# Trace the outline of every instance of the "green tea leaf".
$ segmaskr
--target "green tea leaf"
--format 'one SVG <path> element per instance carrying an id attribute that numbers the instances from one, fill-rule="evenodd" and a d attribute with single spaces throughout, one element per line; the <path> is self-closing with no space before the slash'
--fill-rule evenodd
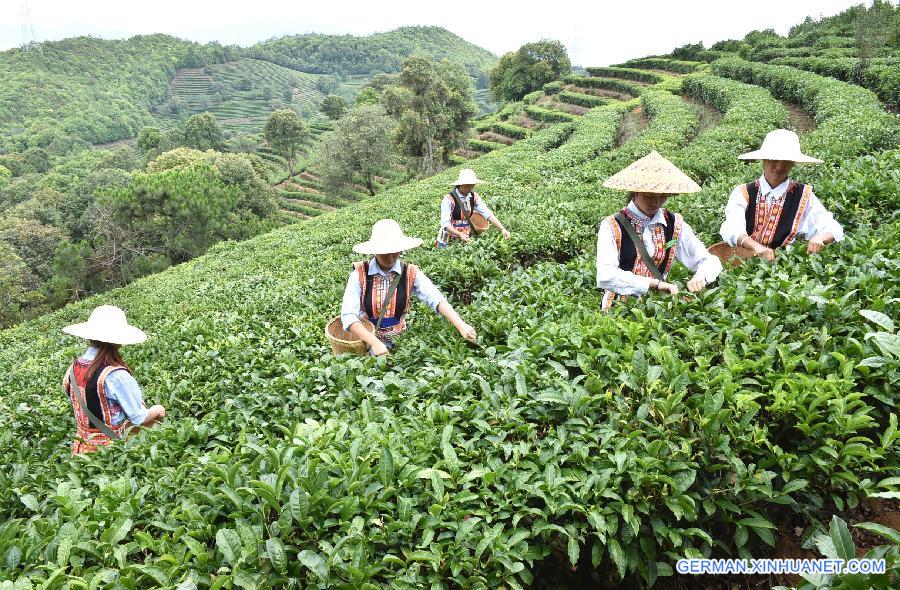
<path id="1" fill-rule="evenodd" d="M 235 566 L 237 565 L 241 556 L 242 550 L 241 542 L 238 534 L 234 529 L 222 528 L 216 534 L 215 538 L 217 547 L 230 565 Z"/>
<path id="2" fill-rule="evenodd" d="M 317 552 L 309 550 L 299 551 L 298 558 L 301 563 L 320 578 L 324 580 L 327 578 L 327 566 L 326 562 Z"/>

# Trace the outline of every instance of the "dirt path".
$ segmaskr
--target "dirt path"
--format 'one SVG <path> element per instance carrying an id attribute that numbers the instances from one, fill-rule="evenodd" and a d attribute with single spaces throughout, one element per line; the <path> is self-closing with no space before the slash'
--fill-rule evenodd
<path id="1" fill-rule="evenodd" d="M 816 126 L 815 120 L 810 115 L 810 114 L 799 105 L 782 100 L 781 102 L 788 111 L 789 117 L 790 127 L 800 135 L 806 134 L 815 130 Z"/>
<path id="2" fill-rule="evenodd" d="M 697 113 L 700 123 L 697 133 L 697 135 L 712 127 L 719 125 L 723 117 L 722 113 L 717 110 L 713 107 L 703 102 L 687 96 L 681 96 Z"/>
<path id="3" fill-rule="evenodd" d="M 642 106 L 639 106 L 634 109 L 625 115 L 620 126 L 619 132 L 616 139 L 615 147 L 619 147 L 636 135 L 646 129 L 649 124 L 649 120 L 645 114 Z"/>
<path id="4" fill-rule="evenodd" d="M 135 147 L 138 138 L 127 138 L 103 144 L 95 144 L 92 146 L 96 149 L 115 149 L 121 147 Z"/>
<path id="5" fill-rule="evenodd" d="M 516 139 L 503 135 L 493 132 L 487 131 L 489 132 L 484 132 L 478 135 L 477 139 L 485 141 L 490 141 L 507 145 L 511 145 L 516 142 Z"/>
<path id="6" fill-rule="evenodd" d="M 612 98 L 617 100 L 626 101 L 630 100 L 634 98 L 632 95 L 622 92 L 609 89 L 586 87 L 581 87 L 574 85 L 567 85 L 565 90 L 589 94 L 594 96 Z"/>
<path id="7" fill-rule="evenodd" d="M 315 208 L 321 209 L 327 211 L 332 211 L 336 209 L 336 207 L 317 202 L 300 199 L 292 198 L 284 198 L 283 201 L 285 203 L 289 203 L 306 206 L 306 207 Z"/>

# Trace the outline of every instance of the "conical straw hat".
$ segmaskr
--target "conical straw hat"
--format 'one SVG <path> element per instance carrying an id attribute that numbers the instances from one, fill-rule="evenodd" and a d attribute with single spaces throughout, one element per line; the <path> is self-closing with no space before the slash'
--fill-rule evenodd
<path id="1" fill-rule="evenodd" d="M 695 193 L 702 191 L 701 187 L 671 162 L 654 150 L 650 154 L 638 160 L 609 178 L 604 182 L 603 187 L 626 191 L 665 194 Z"/>

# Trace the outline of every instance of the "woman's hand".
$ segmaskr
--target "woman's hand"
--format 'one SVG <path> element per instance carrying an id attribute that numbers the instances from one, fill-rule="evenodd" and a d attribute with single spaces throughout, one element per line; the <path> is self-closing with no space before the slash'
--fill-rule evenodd
<path id="1" fill-rule="evenodd" d="M 372 345 L 370 349 L 373 356 L 382 356 L 388 354 L 388 350 L 386 346 L 383 342 L 379 341 L 377 343 Z"/>
<path id="2" fill-rule="evenodd" d="M 704 277 L 697 273 L 687 284 L 688 292 L 698 292 L 705 288 L 707 283 Z"/>
<path id="3" fill-rule="evenodd" d="M 811 237 L 808 242 L 807 253 L 812 254 L 818 253 L 823 250 L 826 244 L 824 238 L 818 235 L 814 235 L 816 236 Z"/>
<path id="4" fill-rule="evenodd" d="M 773 262 L 775 258 L 775 253 L 773 249 L 760 245 L 756 245 L 758 246 L 753 249 L 755 256 L 762 258 L 770 262 Z"/>
<path id="5" fill-rule="evenodd" d="M 663 281 L 659 281 L 656 287 L 657 290 L 661 292 L 667 292 L 672 295 L 676 295 L 679 293 L 679 289 L 677 285 L 669 283 Z"/>
<path id="6" fill-rule="evenodd" d="M 510 233 L 507 229 L 503 228 L 501 231 L 502 234 L 505 239 L 509 239 L 511 234 Z"/>
<path id="7" fill-rule="evenodd" d="M 458 233 L 460 240 L 461 238 L 462 242 L 466 243 L 470 242 L 471 238 L 468 234 L 460 233 L 459 235 Z"/>
<path id="8" fill-rule="evenodd" d="M 465 339 L 471 342 L 475 342 L 477 338 L 477 334 L 474 328 L 467 323 L 463 322 L 458 327 L 458 331 L 461 336 Z"/>

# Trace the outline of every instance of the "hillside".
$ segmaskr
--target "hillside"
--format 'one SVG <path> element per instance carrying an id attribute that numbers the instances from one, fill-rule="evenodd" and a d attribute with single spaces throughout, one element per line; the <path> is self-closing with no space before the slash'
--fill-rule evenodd
<path id="1" fill-rule="evenodd" d="M 332 588 L 391 589 L 697 588 L 698 578 L 674 574 L 677 559 L 818 556 L 818 550 L 850 558 L 880 544 L 894 580 L 899 573 L 900 436 L 896 409 L 900 370 L 900 280 L 898 192 L 900 121 L 870 89 L 789 66 L 747 60 L 733 51 L 710 62 L 657 57 L 558 80 L 483 123 L 486 132 L 517 140 L 466 160 L 484 182 L 479 191 L 513 234 L 507 242 L 495 231 L 444 251 L 429 246 L 437 230 L 439 200 L 459 171 L 454 169 L 243 242 L 221 242 L 201 257 L 0 333 L 0 578 L 15 588 Z M 802 241 L 771 264 L 756 258 L 726 272 L 703 293 L 651 294 L 601 313 L 595 274 L 597 225 L 623 205 L 624 193 L 601 188 L 604 179 L 653 149 L 673 160 L 704 188 L 671 200 L 707 245 L 715 241 L 729 190 L 759 174 L 761 166 L 736 159 L 776 127 L 796 127 L 804 150 L 826 164 L 796 170 L 845 227 L 847 240 L 809 256 Z M 399 348 L 387 358 L 332 356 L 322 329 L 337 312 L 357 242 L 367 239 L 373 221 L 389 216 L 427 244 L 405 255 L 425 271 L 480 334 L 478 345 L 466 345 L 444 321 L 417 302 Z M 102 303 L 120 305 L 151 339 L 124 351 L 149 401 L 167 406 L 166 424 L 89 457 L 71 458 L 72 411 L 59 380 L 83 344 L 59 331 Z M 704 576 L 702 588 L 797 586 L 797 579 Z M 894 587 L 892 580 L 843 576 L 828 587 Z M 689 272 L 676 263 L 670 279 L 684 286 Z"/>
<path id="2" fill-rule="evenodd" d="M 228 50 L 218 45 L 203 46 L 165 35 L 136 36 L 127 40 L 105 40 L 88 37 L 80 37 L 41 44 L 40 51 L 25 52 L 15 49 L 0 52 L 0 139 L 0 150 L 23 151 L 29 147 L 46 147 L 57 153 L 64 153 L 89 143 L 104 143 L 136 136 L 141 127 L 152 122 L 150 108 L 164 98 L 168 84 L 178 67 L 187 66 L 195 62 L 222 61 L 229 55 Z"/>
<path id="3" fill-rule="evenodd" d="M 867 494 L 896 494 L 900 223 L 884 214 L 896 208 L 897 123 L 871 92 L 819 75 L 729 58 L 690 74 L 661 74 L 641 69 L 589 68 L 590 77 L 619 81 L 613 91 L 638 97 L 591 108 L 579 119 L 535 134 L 469 162 L 487 182 L 482 192 L 514 234 L 505 242 L 495 232 L 449 255 L 425 246 L 407 256 L 438 283 L 480 333 L 480 346 L 468 348 L 435 316 L 418 306 L 410 333 L 389 359 L 331 356 L 321 330 L 337 310 L 356 242 L 365 239 L 373 220 L 395 217 L 412 236 L 433 237 L 439 197 L 457 173 L 456 169 L 242 243 L 222 243 L 203 257 L 0 334 L 0 577 L 59 583 L 117 576 L 126 586 L 175 585 L 246 588 L 288 584 L 288 578 L 310 587 L 612 587 L 622 575 L 628 587 L 644 587 L 672 575 L 674 560 L 683 555 L 769 555 L 783 532 L 799 527 L 812 535 L 826 515 L 856 507 Z M 775 266 L 754 259 L 700 295 L 650 296 L 599 312 L 600 294 L 594 288 L 595 225 L 622 205 L 622 193 L 601 189 L 603 179 L 653 148 L 678 162 L 702 184 L 704 192 L 674 201 L 709 244 L 718 227 L 728 189 L 759 172 L 734 156 L 757 145 L 770 128 L 790 124 L 782 96 L 794 96 L 816 127 L 803 132 L 803 147 L 829 164 L 801 171 L 848 229 L 848 241 L 808 257 L 803 248 L 780 254 Z M 90 459 L 70 459 L 71 407 L 59 392 L 59 376 L 81 345 L 58 331 L 100 303 L 115 303 L 150 332 L 147 344 L 127 350 L 149 400 L 164 403 L 170 410 L 166 425 Z M 613 82 L 566 80 L 573 88 L 613 88 Z"/>
<path id="4" fill-rule="evenodd" d="M 248 56 L 269 61 L 297 70 L 315 73 L 370 74 L 399 71 L 403 60 L 408 56 L 414 54 L 440 59 L 446 58 L 463 63 L 472 74 L 487 73 L 496 61 L 497 57 L 485 50 L 440 27 L 411 27 L 402 27 L 392 31 L 364 36 L 310 34 L 284 37 L 259 43 L 245 51 Z"/>

